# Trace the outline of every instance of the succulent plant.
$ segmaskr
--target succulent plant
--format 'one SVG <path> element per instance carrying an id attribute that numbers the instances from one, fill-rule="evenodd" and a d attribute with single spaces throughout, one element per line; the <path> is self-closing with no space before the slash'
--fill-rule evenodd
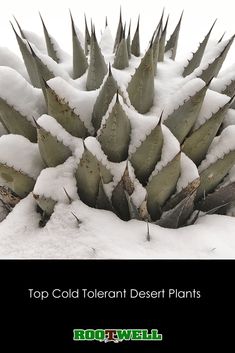
<path id="1" fill-rule="evenodd" d="M 44 220 L 49 218 L 58 202 L 71 202 L 78 197 L 89 206 L 114 212 L 123 220 L 137 219 L 155 223 L 164 227 L 177 228 L 194 222 L 200 211 L 225 213 L 235 200 L 234 181 L 228 177 L 235 163 L 235 127 L 224 125 L 225 117 L 231 109 L 235 92 L 235 78 L 217 76 L 234 39 L 220 40 L 209 51 L 207 44 L 215 22 L 189 61 L 183 65 L 175 60 L 182 16 L 166 43 L 168 19 L 164 19 L 163 12 L 146 51 L 142 56 L 140 46 L 140 18 L 138 20 L 135 32 L 131 41 L 131 23 L 127 31 L 120 14 L 115 40 L 111 42 L 107 22 L 100 45 L 97 39 L 94 25 L 89 29 L 85 17 L 85 37 L 81 35 L 71 14 L 73 56 L 65 55 L 49 32 L 41 16 L 45 41 L 41 46 L 30 33 L 22 29 L 17 21 L 19 34 L 12 24 L 27 72 L 23 68 L 19 74 L 12 68 L 0 67 L 0 120 L 5 132 L 0 138 L 0 200 L 10 208 L 32 192 Z M 219 104 L 215 107 L 210 104 L 211 95 L 216 96 Z M 163 75 L 167 71 L 172 72 L 172 83 L 169 75 Z M 6 195 L 10 195 L 13 202 L 8 202 Z M 177 81 L 174 74 L 177 70 L 178 74 Z M 223 85 L 215 84 L 221 81 Z"/>

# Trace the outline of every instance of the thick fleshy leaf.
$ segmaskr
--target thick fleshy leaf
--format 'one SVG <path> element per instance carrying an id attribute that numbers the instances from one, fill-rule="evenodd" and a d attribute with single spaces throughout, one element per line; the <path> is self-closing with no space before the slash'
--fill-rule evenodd
<path id="1" fill-rule="evenodd" d="M 198 188 L 200 184 L 200 178 L 198 177 L 191 182 L 184 188 L 169 199 L 165 205 L 163 206 L 162 211 L 168 211 L 174 208 L 190 195 L 194 193 Z"/>
<path id="2" fill-rule="evenodd" d="M 162 62 L 164 61 L 165 45 L 167 29 L 169 17 L 168 15 L 163 31 L 162 30 L 160 38 L 159 43 L 158 60 L 158 62 Z"/>
<path id="3" fill-rule="evenodd" d="M 213 77 L 217 76 L 221 68 L 229 50 L 233 42 L 234 38 L 234 35 L 228 42 L 224 49 L 221 52 L 202 72 L 198 77 L 207 82 L 213 78 Z"/>
<path id="4" fill-rule="evenodd" d="M 130 161 L 135 171 L 135 174 L 139 181 L 145 186 L 150 175 L 153 171 L 158 161 L 160 160 L 162 151 L 163 141 L 163 135 L 161 125 L 161 118 L 159 122 L 142 143 L 130 157 Z"/>
<path id="5" fill-rule="evenodd" d="M 125 37 L 123 38 L 122 38 L 117 48 L 114 59 L 113 67 L 117 69 L 122 70 L 129 66 L 129 61 L 128 54 L 127 45 Z"/>
<path id="6" fill-rule="evenodd" d="M 124 173 L 119 183 L 117 184 L 112 193 L 111 201 L 116 213 L 121 219 L 126 220 L 126 221 L 130 219 L 130 211 L 129 207 L 130 207 L 129 203 L 127 199 L 127 195 L 129 196 L 133 193 L 134 189 L 134 187 L 129 175 L 128 164 L 128 162 L 124 172 Z"/>
<path id="7" fill-rule="evenodd" d="M 48 114 L 56 119 L 63 128 L 73 136 L 83 138 L 87 137 L 89 135 L 88 131 L 83 122 L 80 118 L 79 115 L 75 114 L 74 109 L 71 108 L 64 98 L 58 96 L 55 91 L 51 89 L 45 81 L 45 85 L 47 97 L 48 110 Z"/>
<path id="8" fill-rule="evenodd" d="M 39 13 L 43 28 L 44 34 L 45 39 L 47 48 L 48 55 L 56 62 L 59 63 L 59 61 L 60 61 L 56 51 L 54 47 L 54 44 L 52 39 L 47 29 L 43 19 L 40 13 Z"/>
<path id="9" fill-rule="evenodd" d="M 103 165 L 97 159 L 84 145 L 84 151 L 77 168 L 75 175 L 77 183 L 77 187 L 79 196 L 81 200 L 87 204 L 92 207 L 96 206 L 100 185 L 101 177 L 104 183 L 108 183 L 112 181 L 112 176 L 109 170 Z"/>
<path id="10" fill-rule="evenodd" d="M 126 42 L 127 46 L 128 57 L 130 60 L 131 56 L 131 20 L 129 26 L 128 34 Z"/>
<path id="11" fill-rule="evenodd" d="M 180 152 L 172 160 L 155 175 L 151 177 L 146 187 L 147 193 L 147 204 L 148 212 L 150 213 L 152 220 L 156 220 L 160 217 L 161 213 L 161 209 L 166 202 L 169 198 L 174 192 L 180 175 Z"/>
<path id="12" fill-rule="evenodd" d="M 96 202 L 96 208 L 101 209 L 112 211 L 114 211 L 110 201 L 104 189 L 104 185 L 102 179 L 103 178 L 100 178 L 99 187 Z"/>
<path id="13" fill-rule="evenodd" d="M 88 91 L 97 89 L 100 87 L 107 72 L 107 66 L 105 62 L 104 58 L 102 54 L 96 38 L 95 32 L 93 32 L 92 35 L 91 39 L 90 52 L 90 63 L 89 65 L 87 78 L 86 87 Z"/>
<path id="14" fill-rule="evenodd" d="M 23 58 L 26 68 L 30 78 L 31 82 L 33 86 L 39 88 L 41 87 L 40 80 L 38 74 L 36 63 L 31 53 L 28 45 L 25 40 L 24 40 L 19 36 L 15 30 L 14 26 L 12 24 L 12 27 L 16 36 L 17 41 Z"/>
<path id="15" fill-rule="evenodd" d="M 183 13 L 183 11 L 180 17 L 179 21 L 176 26 L 165 47 L 165 52 L 171 51 L 170 57 L 172 60 L 176 60 L 175 59 L 178 43 L 178 41 L 180 29 Z"/>
<path id="16" fill-rule="evenodd" d="M 134 108 L 140 113 L 144 114 L 148 112 L 151 108 L 153 104 L 154 92 L 154 76 L 153 53 L 153 49 L 151 45 L 150 47 L 146 52 L 134 74 L 131 79 L 128 86 L 127 91 L 128 92 L 130 101 Z"/>
<path id="17" fill-rule="evenodd" d="M 88 55 L 91 42 L 91 38 L 87 24 L 86 16 L 84 14 L 85 26 L 85 55 Z"/>
<path id="18" fill-rule="evenodd" d="M 129 119 L 119 101 L 118 94 L 117 92 L 117 98 L 116 102 L 113 107 L 113 108 L 104 124 L 101 128 L 100 135 L 99 133 L 98 139 L 104 152 L 109 160 L 113 162 L 120 162 L 126 160 L 128 156 L 128 151 L 130 139 L 131 128 Z"/>
<path id="19" fill-rule="evenodd" d="M 161 32 L 160 27 L 161 26 L 159 26 L 153 40 L 153 61 L 154 69 L 154 73 L 155 77 L 157 73 L 157 66 L 159 53 L 160 37 Z"/>
<path id="20" fill-rule="evenodd" d="M 208 212 L 215 209 L 215 213 L 224 213 L 226 210 L 231 204 L 231 203 L 235 201 L 235 182 L 233 182 L 229 184 L 220 188 L 212 193 L 207 195 L 205 199 L 201 199 L 196 205 L 196 208 L 204 212 Z"/>
<path id="21" fill-rule="evenodd" d="M 164 123 L 171 131 L 179 141 L 181 144 L 185 138 L 191 130 L 194 125 L 196 121 L 203 103 L 204 98 L 208 87 L 210 82 L 207 84 L 192 96 L 191 96 L 181 105 L 168 116 L 164 122 Z"/>
<path id="22" fill-rule="evenodd" d="M 235 151 L 231 151 L 224 156 L 224 157 L 217 160 L 200 173 L 200 177 L 201 181 L 200 185 L 197 191 L 197 195 L 196 198 L 197 200 L 203 197 L 208 193 L 213 191 L 219 184 L 224 178 L 232 167 L 234 166 L 235 162 Z"/>
<path id="23" fill-rule="evenodd" d="M 43 195 L 32 194 L 35 199 L 38 205 L 43 211 L 48 216 L 49 216 L 54 212 L 54 208 L 57 202 L 51 198 Z"/>
<path id="24" fill-rule="evenodd" d="M 125 191 L 126 198 L 128 205 L 130 217 L 130 219 L 134 219 L 141 220 L 141 219 L 138 208 L 135 205 L 130 195 L 129 195 L 127 191 Z"/>
<path id="25" fill-rule="evenodd" d="M 197 165 L 199 165 L 206 155 L 209 147 L 217 133 L 223 121 L 226 114 L 232 103 L 234 97 L 233 97 L 225 104 L 215 113 L 202 125 L 189 136 L 185 141 L 182 147 L 182 151 Z"/>
<path id="26" fill-rule="evenodd" d="M 162 227 L 175 229 L 184 226 L 194 210 L 194 202 L 196 194 L 196 190 L 194 192 L 190 194 L 182 200 L 172 209 L 163 213 L 160 219 L 155 223 L 158 225 Z"/>
<path id="27" fill-rule="evenodd" d="M 13 134 L 16 134 L 24 136 L 30 140 L 32 142 L 36 142 L 37 140 L 37 133 L 36 129 L 32 123 L 24 116 L 12 106 L 9 105 L 4 99 L 0 98 L 0 112 L 1 120 L 9 132 Z"/>
<path id="28" fill-rule="evenodd" d="M 109 74 L 102 87 L 97 98 L 93 108 L 92 117 L 92 123 L 94 127 L 96 132 L 97 132 L 101 125 L 101 122 L 103 117 L 106 113 L 115 93 L 117 92 L 117 83 L 115 79 L 114 79 L 111 71 L 111 67 L 109 65 Z"/>
<path id="29" fill-rule="evenodd" d="M 37 123 L 38 144 L 41 156 L 45 164 L 49 167 L 53 167 L 58 165 L 64 163 L 69 156 L 71 156 L 72 152 L 70 149 L 61 142 L 57 140 L 58 139 L 39 125 Z"/>
<path id="30" fill-rule="evenodd" d="M 22 198 L 28 195 L 33 189 L 35 182 L 35 180 L 21 171 L 16 170 L 12 167 L 5 164 L 0 163 L 0 176 L 11 190 L 20 197 Z"/>
<path id="31" fill-rule="evenodd" d="M 73 55 L 73 78 L 76 79 L 82 76 L 86 71 L 88 67 L 88 62 L 81 44 L 76 32 L 76 31 L 73 18 L 71 12 L 70 14 L 71 18 L 72 32 Z"/>
<path id="32" fill-rule="evenodd" d="M 122 17 L 121 9 L 120 7 L 120 12 L 119 21 L 116 33 L 114 44 L 113 52 L 116 52 L 116 50 L 120 41 L 121 37 L 121 34 L 123 30 Z"/>
<path id="33" fill-rule="evenodd" d="M 226 87 L 221 93 L 227 95 L 231 97 L 235 95 L 235 79 L 234 79 L 230 81 L 231 82 L 227 84 Z"/>
<path id="34" fill-rule="evenodd" d="M 184 69 L 183 73 L 183 77 L 185 77 L 193 72 L 200 64 L 203 56 L 211 33 L 214 26 L 216 22 L 216 20 L 215 20 L 212 26 L 202 42 L 200 43 L 198 48 L 194 54 L 193 52 L 193 56 L 191 60 L 189 60 L 187 65 Z"/>
<path id="35" fill-rule="evenodd" d="M 23 39 L 27 40 L 26 36 L 23 30 L 15 16 L 13 16 L 14 19 L 18 27 L 20 34 Z"/>
<path id="36" fill-rule="evenodd" d="M 141 56 L 140 55 L 140 46 L 139 29 L 139 24 L 140 18 L 139 16 L 136 29 L 133 39 L 131 43 L 131 53 L 137 57 Z"/>
<path id="37" fill-rule="evenodd" d="M 42 88 L 46 103 L 47 103 L 47 96 L 45 84 L 46 81 L 51 79 L 55 77 L 54 73 L 51 71 L 50 70 L 47 66 L 36 54 L 31 46 L 29 44 L 32 54 L 32 55 L 35 61 L 39 79 L 41 88 Z"/>

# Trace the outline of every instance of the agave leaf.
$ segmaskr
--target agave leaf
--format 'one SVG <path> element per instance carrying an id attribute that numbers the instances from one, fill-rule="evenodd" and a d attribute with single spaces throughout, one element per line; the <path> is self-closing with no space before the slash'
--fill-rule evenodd
<path id="1" fill-rule="evenodd" d="M 229 205 L 230 204 L 235 201 L 235 182 L 233 182 L 216 190 L 212 193 L 207 195 L 206 199 L 202 199 L 196 204 L 196 208 L 204 212 L 208 212 L 215 209 L 220 213 L 226 211 L 226 209 Z"/>
<path id="2" fill-rule="evenodd" d="M 199 165 L 206 155 L 209 147 L 217 133 L 223 121 L 225 116 L 233 101 L 234 97 L 233 97 L 225 104 L 215 113 L 202 125 L 189 136 L 185 141 L 182 147 L 182 151 L 197 165 Z"/>
<path id="3" fill-rule="evenodd" d="M 175 229 L 181 227 L 185 225 L 188 219 L 193 212 L 194 210 L 194 200 L 196 195 L 196 191 L 194 191 L 183 199 L 183 200 L 172 209 L 163 213 L 160 219 L 155 223 L 158 225 L 162 227 Z"/>
<path id="4" fill-rule="evenodd" d="M 144 114 L 148 112 L 151 108 L 153 104 L 154 94 L 154 77 L 153 54 L 153 49 L 151 45 L 150 47 L 146 52 L 134 74 L 131 79 L 128 86 L 127 91 L 128 92 L 130 101 L 134 108 L 140 113 Z"/>
<path id="5" fill-rule="evenodd" d="M 235 79 L 231 80 L 231 81 L 221 93 L 227 95 L 231 97 L 235 95 Z"/>
<path id="6" fill-rule="evenodd" d="M 197 200 L 201 198 L 207 194 L 208 193 L 213 191 L 219 184 L 224 178 L 232 167 L 234 166 L 235 162 L 235 151 L 231 151 L 224 156 L 224 157 L 217 160 L 200 173 L 200 177 L 201 181 L 200 185 L 197 191 L 197 195 L 196 198 Z"/>
<path id="7" fill-rule="evenodd" d="M 127 195 L 131 195 L 133 193 L 134 187 L 129 175 L 128 164 L 127 162 L 127 164 L 124 173 L 119 183 L 117 184 L 112 193 L 111 201 L 116 213 L 121 219 L 126 220 L 126 221 L 130 219 L 130 212 L 129 208 L 130 206 L 127 199 Z"/>
<path id="8" fill-rule="evenodd" d="M 155 175 L 151 177 L 146 187 L 147 193 L 147 207 L 150 214 L 152 220 L 156 220 L 160 216 L 159 211 L 168 199 L 174 192 L 180 175 L 180 153 L 178 153 L 168 164 Z"/>
<path id="9" fill-rule="evenodd" d="M 146 221 L 151 222 L 151 218 L 147 208 L 147 200 L 145 199 L 141 204 L 138 211 L 139 213 L 140 219 Z"/>
<path id="10" fill-rule="evenodd" d="M 222 42 L 223 39 L 226 33 L 225 31 L 220 38 L 217 43 L 220 44 L 218 43 Z"/>
<path id="11" fill-rule="evenodd" d="M 198 177 L 188 184 L 187 187 L 183 188 L 180 192 L 176 193 L 176 195 L 172 196 L 163 207 L 162 210 L 163 212 L 173 209 L 185 199 L 190 195 L 194 193 L 198 188 L 200 184 L 200 177 Z"/>
<path id="12" fill-rule="evenodd" d="M 229 50 L 233 42 L 234 38 L 234 36 L 232 36 L 225 47 L 217 57 L 206 67 L 198 77 L 207 82 L 213 78 L 213 77 L 217 76 L 221 68 Z"/>
<path id="13" fill-rule="evenodd" d="M 157 67 L 159 52 L 160 39 L 160 35 L 161 31 L 160 30 L 160 26 L 159 26 L 156 34 L 153 41 L 153 57 L 154 73 L 155 77 L 157 73 Z"/>
<path id="14" fill-rule="evenodd" d="M 49 167 L 53 167 L 58 165 L 64 163 L 69 156 L 71 156 L 72 152 L 70 149 L 61 142 L 57 140 L 57 138 L 43 128 L 37 123 L 38 144 L 41 156 L 45 164 Z"/>
<path id="15" fill-rule="evenodd" d="M 1 114 L 0 117 L 0 122 L 2 125 L 5 131 L 9 134 L 10 132 L 6 125 L 5 124 L 2 118 L 1 119 Z"/>
<path id="16" fill-rule="evenodd" d="M 40 83 L 45 99 L 45 100 L 47 104 L 47 96 L 45 84 L 46 81 L 51 79 L 55 77 L 53 72 L 49 70 L 49 69 L 46 64 L 44 64 L 42 60 L 38 57 L 29 43 L 28 43 L 30 47 L 32 54 L 33 57 L 35 61 L 39 79 Z"/>
<path id="17" fill-rule="evenodd" d="M 131 21 L 130 19 L 128 34 L 126 42 L 128 55 L 128 58 L 131 59 Z"/>
<path id="18" fill-rule="evenodd" d="M 138 20 L 136 29 L 131 45 L 131 53 L 137 57 L 141 56 L 140 55 L 140 46 L 139 29 L 139 25 L 140 17 L 138 17 Z"/>
<path id="19" fill-rule="evenodd" d="M 26 197 L 33 189 L 35 182 L 35 180 L 21 171 L 16 170 L 12 167 L 5 164 L 0 163 L 0 176 L 6 183 L 9 188 L 17 195 L 22 198 Z"/>
<path id="20" fill-rule="evenodd" d="M 47 97 L 48 110 L 48 114 L 56 119 L 63 128 L 73 136 L 77 137 L 84 138 L 88 136 L 88 131 L 83 122 L 80 118 L 69 105 L 64 99 L 59 97 L 53 89 L 49 87 L 49 86 L 45 81 L 45 86 Z"/>
<path id="21" fill-rule="evenodd" d="M 38 88 L 41 87 L 36 64 L 34 59 L 31 54 L 27 44 L 25 40 L 22 39 L 17 33 L 14 27 L 11 22 L 12 27 L 14 32 L 20 49 L 26 68 L 30 78 L 31 82 L 33 86 Z"/>
<path id="22" fill-rule="evenodd" d="M 77 186 L 78 192 L 80 199 L 91 207 L 95 207 L 97 202 L 98 194 L 102 190 L 99 190 L 101 177 L 104 183 L 108 183 L 112 181 L 112 176 L 108 169 L 99 162 L 95 156 L 87 149 L 84 144 L 84 151 L 75 174 L 77 182 Z"/>
<path id="23" fill-rule="evenodd" d="M 164 123 L 171 131 L 179 141 L 181 144 L 185 138 L 191 130 L 195 123 L 201 109 L 206 92 L 211 81 L 208 82 L 208 83 L 192 96 L 181 105 L 167 117 Z"/>
<path id="24" fill-rule="evenodd" d="M 126 198 L 128 205 L 130 217 L 130 219 L 134 219 L 141 220 L 140 215 L 138 209 L 133 202 L 131 197 L 129 196 L 128 192 L 124 190 Z"/>
<path id="25" fill-rule="evenodd" d="M 117 48 L 120 41 L 122 30 L 123 32 L 122 16 L 121 9 L 120 7 L 120 12 L 119 21 L 116 34 L 114 44 L 113 52 L 115 52 Z"/>
<path id="26" fill-rule="evenodd" d="M 126 221 L 130 220 L 130 216 L 128 202 L 126 198 L 125 190 L 123 185 L 123 181 L 121 180 L 116 186 L 113 191 L 112 194 L 111 201 L 114 208 L 115 212 L 121 219 Z"/>
<path id="27" fill-rule="evenodd" d="M 1 121 L 2 121 L 4 125 L 10 133 L 24 136 L 30 140 L 32 142 L 36 142 L 37 140 L 37 134 L 36 129 L 32 123 L 12 106 L 9 105 L 5 100 L 0 97 L 0 107 Z"/>
<path id="28" fill-rule="evenodd" d="M 54 44 L 50 35 L 51 34 L 49 34 L 43 19 L 40 13 L 39 14 L 40 18 L 42 23 L 44 35 L 46 43 L 48 55 L 57 63 L 60 61 L 56 51 L 54 47 Z"/>
<path id="29" fill-rule="evenodd" d="M 100 127 L 103 116 L 105 115 L 112 100 L 114 95 L 117 90 L 117 83 L 112 74 L 110 64 L 109 66 L 109 74 L 102 87 L 100 90 L 99 94 L 94 105 L 92 115 L 92 123 L 94 127 L 96 132 L 97 132 Z"/>
<path id="30" fill-rule="evenodd" d="M 39 207 L 44 211 L 47 216 L 49 216 L 54 212 L 54 208 L 57 202 L 58 201 L 56 201 L 49 197 L 47 197 L 43 195 L 38 195 L 33 193 L 33 197 L 34 197 Z"/>
<path id="31" fill-rule="evenodd" d="M 176 60 L 175 59 L 177 48 L 179 35 L 180 29 L 183 13 L 183 11 L 180 17 L 179 21 L 176 26 L 166 45 L 165 48 L 165 52 L 169 51 L 170 50 L 171 52 L 170 57 L 172 60 Z"/>
<path id="32" fill-rule="evenodd" d="M 159 42 L 159 47 L 158 58 L 158 62 L 163 62 L 164 60 L 165 45 L 167 29 L 169 18 L 169 17 L 168 15 L 163 31 L 162 30 L 161 34 Z"/>
<path id="33" fill-rule="evenodd" d="M 13 16 L 14 19 L 18 27 L 20 34 L 23 39 L 27 40 L 27 39 L 23 30 L 15 16 Z"/>
<path id="34" fill-rule="evenodd" d="M 107 66 L 104 59 L 99 46 L 97 42 L 96 36 L 94 31 L 93 31 L 91 39 L 90 54 L 90 65 L 89 65 L 87 78 L 86 87 L 88 91 L 97 89 L 100 87 L 107 72 Z"/>
<path id="35" fill-rule="evenodd" d="M 130 139 L 130 135 L 131 129 L 130 122 L 128 118 L 119 101 L 118 94 L 117 92 L 117 98 L 112 110 L 109 115 L 105 123 L 101 128 L 100 134 L 98 138 L 102 148 L 105 153 L 110 161 L 115 162 L 120 162 L 127 159 L 128 155 L 128 151 Z"/>
<path id="36" fill-rule="evenodd" d="M 87 24 L 86 16 L 84 14 L 85 26 L 85 55 L 88 55 L 89 51 L 89 47 L 91 43 L 91 38 Z"/>
<path id="37" fill-rule="evenodd" d="M 71 13 L 70 13 L 72 29 L 72 33 L 73 53 L 73 78 L 76 79 L 82 76 L 86 71 L 88 67 L 88 63 L 85 54 L 78 37 L 76 31 L 73 18 Z"/>
<path id="38" fill-rule="evenodd" d="M 96 208 L 101 209 L 112 211 L 114 211 L 110 201 L 108 197 L 105 192 L 104 187 L 104 185 L 101 177 L 99 183 L 98 193 L 96 201 Z"/>
<path id="39" fill-rule="evenodd" d="M 217 20 L 215 20 L 209 31 L 202 42 L 200 43 L 198 48 L 196 52 L 192 54 L 194 55 L 193 56 L 191 60 L 189 60 L 187 65 L 184 69 L 183 73 L 183 77 L 185 77 L 193 72 L 200 64 L 206 48 L 210 35 L 215 24 Z"/>
<path id="40" fill-rule="evenodd" d="M 125 37 L 123 38 L 122 38 L 117 48 L 114 59 L 113 67 L 117 69 L 122 70 L 129 66 L 129 61 L 128 54 L 127 45 Z"/>
<path id="41" fill-rule="evenodd" d="M 159 122 L 142 143 L 137 149 L 130 157 L 130 161 L 135 171 L 135 174 L 138 180 L 145 186 L 150 175 L 153 171 L 158 161 L 160 160 L 162 151 L 163 141 L 163 135 L 161 125 L 161 116 Z"/>

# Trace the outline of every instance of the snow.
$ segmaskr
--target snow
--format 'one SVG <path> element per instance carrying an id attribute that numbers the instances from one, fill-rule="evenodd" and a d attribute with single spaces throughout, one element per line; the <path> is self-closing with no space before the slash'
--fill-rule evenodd
<path id="1" fill-rule="evenodd" d="M 6 101 L 9 105 L 13 107 L 24 116 L 31 122 L 33 121 L 33 116 L 36 120 L 46 110 L 44 98 L 41 90 L 33 87 L 22 77 L 19 73 L 12 69 L 7 67 L 0 67 L 0 97 Z"/>
<path id="2" fill-rule="evenodd" d="M 38 145 L 29 141 L 28 139 L 20 135 L 9 134 L 1 136 L 0 141 L 0 163 L 5 164 L 10 167 L 12 167 L 16 170 L 21 171 L 31 177 L 35 179 L 37 178 L 41 170 L 45 167 L 39 152 Z"/>
<path id="3" fill-rule="evenodd" d="M 63 143 L 63 144 L 71 149 L 71 151 L 74 151 L 79 143 L 83 143 L 81 139 L 70 135 L 56 120 L 56 119 L 46 114 L 43 114 L 38 120 L 37 122 L 43 129 L 47 131 L 59 141 Z"/>
<path id="4" fill-rule="evenodd" d="M 191 159 L 189 158 L 182 152 L 181 155 L 181 173 L 177 183 L 177 192 L 179 192 L 183 189 L 188 186 L 188 184 L 194 180 L 199 177 L 198 169 Z"/>
<path id="5" fill-rule="evenodd" d="M 0 47 L 0 66 L 4 66 L 9 67 L 15 70 L 20 74 L 26 79 L 26 81 L 30 82 L 30 80 L 27 71 L 23 62 L 15 53 L 11 51 L 6 47 Z"/>
<path id="6" fill-rule="evenodd" d="M 216 137 L 213 141 L 209 149 L 205 159 L 203 160 L 198 169 L 200 173 L 204 170 L 217 160 L 222 158 L 231 151 L 235 151 L 235 125 L 231 125 L 231 126 L 226 127 L 222 132 L 220 136 Z"/>
<path id="7" fill-rule="evenodd" d="M 99 45 L 103 54 L 108 55 L 112 55 L 113 51 L 114 41 L 110 30 L 108 26 L 106 26 L 106 27 L 102 34 L 101 39 L 99 43 Z"/>
<path id="8" fill-rule="evenodd" d="M 78 259 L 82 258 L 91 259 L 128 259 L 147 258 L 160 259 L 164 258 L 187 259 L 209 259 L 234 258 L 235 239 L 234 235 L 235 219 L 227 216 L 211 215 L 200 217 L 195 225 L 182 228 L 175 230 L 162 228 L 153 224 L 149 224 L 150 230 L 150 242 L 146 241 L 147 226 L 145 222 L 133 220 L 128 222 L 122 221 L 111 212 L 93 209 L 85 205 L 78 200 L 69 205 L 62 203 L 56 205 L 55 211 L 50 220 L 44 228 L 38 228 L 39 216 L 35 210 L 36 206 L 35 199 L 30 195 L 13 209 L 12 213 L 0 225 L 0 257 L 19 259 L 25 258 L 52 259 Z M 78 226 L 72 212 L 77 216 L 82 223 Z"/>
<path id="9" fill-rule="evenodd" d="M 47 50 L 46 45 L 44 38 L 33 32 L 26 30 L 23 29 L 23 32 L 28 41 L 35 46 L 36 46 L 39 51 L 44 54 L 47 54 Z"/>
<path id="10" fill-rule="evenodd" d="M 36 52 L 36 54 L 41 61 L 48 67 L 49 71 L 51 71 L 55 77 L 58 76 L 62 77 L 63 78 L 67 81 L 71 80 L 71 79 L 68 72 L 66 71 L 71 71 L 71 67 L 67 67 L 66 61 L 65 63 L 57 64 L 52 58 L 47 55 L 43 54 L 37 50 L 35 46 L 33 48 Z"/>
<path id="11" fill-rule="evenodd" d="M 80 118 L 84 123 L 88 130 L 92 133 L 94 129 L 91 123 L 92 113 L 94 104 L 100 90 L 90 91 L 85 91 L 79 90 L 74 87 L 69 83 L 64 80 L 64 78 L 56 77 L 48 81 L 48 85 L 61 97 L 65 99 L 65 101 L 69 104 L 70 108 L 74 109 L 75 114 L 79 115 Z"/>
<path id="12" fill-rule="evenodd" d="M 54 201 L 58 201 L 64 203 L 68 203 L 68 198 L 64 190 L 65 189 L 69 196 L 74 200 L 78 199 L 77 189 L 76 185 L 76 181 L 74 175 L 77 164 L 76 163 L 75 158 L 71 157 L 66 160 L 66 162 L 61 165 L 51 168 L 47 168 L 42 170 L 38 178 L 34 187 L 33 193 L 38 195 L 53 199 Z"/>
<path id="13" fill-rule="evenodd" d="M 208 89 L 201 108 L 198 118 L 194 127 L 194 130 L 198 129 L 201 125 L 205 123 L 212 115 L 212 114 L 216 113 L 219 109 L 221 107 L 229 101 L 231 99 L 227 95 L 223 95 L 217 92 Z"/>

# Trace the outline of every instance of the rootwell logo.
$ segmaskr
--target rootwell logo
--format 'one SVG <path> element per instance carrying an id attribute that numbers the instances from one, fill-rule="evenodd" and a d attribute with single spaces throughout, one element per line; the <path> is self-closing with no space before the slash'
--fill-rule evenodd
<path id="1" fill-rule="evenodd" d="M 163 337 L 162 334 L 159 334 L 157 329 L 152 329 L 150 333 L 147 329 L 95 329 L 97 330 L 89 329 L 73 329 L 73 341 L 98 341 L 108 343 L 106 342 L 111 342 L 118 343 L 124 341 L 162 341 Z"/>

